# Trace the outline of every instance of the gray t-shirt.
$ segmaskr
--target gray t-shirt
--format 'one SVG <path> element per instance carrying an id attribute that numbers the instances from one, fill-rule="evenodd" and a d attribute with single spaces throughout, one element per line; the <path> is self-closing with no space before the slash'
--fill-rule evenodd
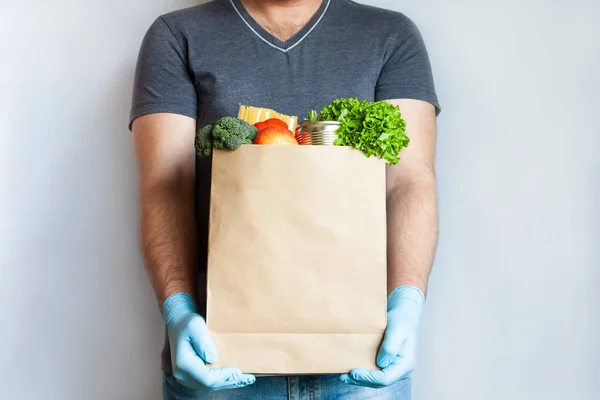
<path id="1" fill-rule="evenodd" d="M 240 104 L 270 108 L 289 115 L 297 115 L 301 120 L 312 109 L 319 110 L 335 98 L 356 97 L 362 100 L 373 101 L 402 98 L 419 99 L 430 103 L 440 110 L 426 48 L 416 25 L 403 14 L 345 0 L 325 0 L 306 26 L 287 41 L 282 42 L 260 26 L 248 13 L 240 0 L 214 0 L 205 4 L 169 13 L 156 19 L 144 37 L 137 64 L 129 128 L 135 118 L 149 113 L 166 112 L 180 114 L 195 118 L 199 127 L 226 115 L 237 116 Z M 199 235 L 199 300 L 203 301 L 208 224 L 208 213 L 210 182 L 210 159 L 197 158 L 197 220 Z M 170 371 L 169 350 L 167 345 L 163 353 L 163 369 Z"/>

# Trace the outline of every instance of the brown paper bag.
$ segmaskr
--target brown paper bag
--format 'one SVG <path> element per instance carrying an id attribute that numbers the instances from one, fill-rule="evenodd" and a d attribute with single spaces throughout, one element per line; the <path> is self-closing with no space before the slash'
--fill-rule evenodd
<path id="1" fill-rule="evenodd" d="M 359 151 L 349 147 L 320 146 L 247 145 L 235 151 L 215 150 L 213 157 L 207 283 L 207 324 L 219 354 L 219 365 L 236 367 L 247 373 L 264 374 L 315 374 L 342 373 L 358 367 L 376 369 L 375 359 L 386 325 L 386 220 L 385 163 L 379 159 L 366 157 Z"/>

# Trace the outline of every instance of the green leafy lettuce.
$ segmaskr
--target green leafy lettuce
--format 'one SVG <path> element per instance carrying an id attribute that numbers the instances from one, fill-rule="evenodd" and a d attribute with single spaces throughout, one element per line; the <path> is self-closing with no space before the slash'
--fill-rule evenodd
<path id="1" fill-rule="evenodd" d="M 376 156 L 387 161 L 391 165 L 397 164 L 400 160 L 399 154 L 403 148 L 407 147 L 410 140 L 406 134 L 406 124 L 401 114 L 399 107 L 383 101 L 377 102 L 371 102 L 360 100 L 356 98 L 341 98 L 335 99 L 321 110 L 320 114 L 323 121 L 337 121 L 341 123 L 336 133 L 337 137 L 333 145 L 342 146 L 351 146 L 362 151 L 366 157 Z"/>

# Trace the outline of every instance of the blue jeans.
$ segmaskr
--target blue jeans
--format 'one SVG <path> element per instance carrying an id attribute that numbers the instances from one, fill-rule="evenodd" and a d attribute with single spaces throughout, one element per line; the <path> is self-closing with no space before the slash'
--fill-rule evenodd
<path id="1" fill-rule="evenodd" d="M 411 400 L 411 379 L 406 379 L 384 389 L 374 389 L 350 385 L 339 382 L 337 375 L 288 377 L 257 377 L 256 383 L 244 388 L 210 392 L 191 389 L 182 385 L 170 374 L 165 372 L 163 383 L 163 400 L 189 400 L 212 399 L 218 400 L 229 399 L 252 400 L 360 400 L 367 399 L 390 400 Z"/>

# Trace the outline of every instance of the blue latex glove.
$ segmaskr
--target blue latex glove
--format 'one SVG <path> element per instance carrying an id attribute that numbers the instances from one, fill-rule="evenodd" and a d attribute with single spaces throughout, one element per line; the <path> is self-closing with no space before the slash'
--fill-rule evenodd
<path id="1" fill-rule="evenodd" d="M 196 303 L 192 296 L 184 293 L 178 293 L 168 297 L 162 305 L 162 311 L 165 321 L 170 344 L 173 375 L 181 384 L 190 388 L 211 391 L 240 388 L 255 383 L 255 376 L 248 374 L 243 374 L 238 368 L 209 368 L 206 364 L 214 364 L 219 360 L 216 348 L 210 337 L 205 321 L 198 313 Z"/>
<path id="2" fill-rule="evenodd" d="M 340 375 L 340 381 L 344 383 L 375 388 L 382 388 L 393 384 L 410 377 L 416 363 L 416 353 L 418 337 L 418 332 L 425 296 L 418 288 L 410 286 L 400 286 L 388 295 L 387 326 L 382 345 L 378 353 L 376 361 L 381 370 L 371 370 L 360 368 L 352 370 L 349 374 Z"/>

